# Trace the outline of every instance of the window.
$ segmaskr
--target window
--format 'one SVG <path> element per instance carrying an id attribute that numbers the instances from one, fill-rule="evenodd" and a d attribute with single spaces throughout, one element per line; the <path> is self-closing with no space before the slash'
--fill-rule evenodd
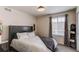
<path id="1" fill-rule="evenodd" d="M 60 16 L 52 18 L 52 34 L 56 35 L 60 35 L 64 36 L 64 28 L 65 20 L 65 16 Z"/>

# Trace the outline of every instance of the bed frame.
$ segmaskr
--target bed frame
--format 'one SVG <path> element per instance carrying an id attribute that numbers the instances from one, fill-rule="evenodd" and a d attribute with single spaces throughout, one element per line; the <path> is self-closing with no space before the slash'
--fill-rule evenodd
<path id="1" fill-rule="evenodd" d="M 11 42 L 14 38 L 18 38 L 17 37 L 16 33 L 21 32 L 19 33 L 24 32 L 32 32 L 33 30 L 33 26 L 9 26 L 9 51 L 11 49 L 11 45 L 10 47 Z"/>

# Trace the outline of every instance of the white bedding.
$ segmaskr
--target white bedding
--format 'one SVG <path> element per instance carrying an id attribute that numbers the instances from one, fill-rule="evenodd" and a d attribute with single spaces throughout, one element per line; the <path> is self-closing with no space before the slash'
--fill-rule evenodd
<path id="1" fill-rule="evenodd" d="M 38 36 L 34 36 L 36 37 L 30 37 L 29 39 L 27 38 L 23 39 L 25 38 L 21 39 L 23 38 L 19 39 L 13 39 L 11 45 L 11 46 L 17 50 L 17 51 L 24 52 L 51 52 L 45 45 Z"/>

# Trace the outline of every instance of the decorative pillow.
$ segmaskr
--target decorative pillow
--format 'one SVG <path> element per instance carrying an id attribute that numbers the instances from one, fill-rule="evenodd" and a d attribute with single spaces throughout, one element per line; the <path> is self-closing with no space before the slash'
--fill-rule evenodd
<path id="1" fill-rule="evenodd" d="M 26 34 L 30 37 L 35 37 L 35 33 L 34 32 L 30 32 Z"/>
<path id="2" fill-rule="evenodd" d="M 26 36 L 23 35 L 19 37 L 21 38 L 19 39 L 29 39 L 29 36 L 25 35 Z"/>
<path id="3" fill-rule="evenodd" d="M 19 39 L 23 39 L 28 38 L 30 37 L 26 34 L 28 33 L 23 32 L 25 33 L 17 33 L 18 40 Z"/>

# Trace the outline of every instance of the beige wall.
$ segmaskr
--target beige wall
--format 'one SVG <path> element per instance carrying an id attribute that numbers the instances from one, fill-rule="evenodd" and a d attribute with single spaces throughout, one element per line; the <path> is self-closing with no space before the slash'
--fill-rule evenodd
<path id="1" fill-rule="evenodd" d="M 11 25 L 25 26 L 33 26 L 33 24 L 36 24 L 36 18 L 28 14 L 17 10 L 11 9 L 12 11 L 11 12 L 7 11 L 4 9 L 6 7 L 0 7 L 0 21 L 2 22 L 3 26 L 3 31 L 2 35 L 3 33 L 2 37 L 2 41 L 4 41 L 8 39 L 8 26 Z"/>
<path id="2" fill-rule="evenodd" d="M 37 34 L 40 36 L 48 36 L 49 28 L 48 29 L 49 25 L 49 17 L 47 16 L 41 16 L 43 17 L 38 17 L 37 20 Z"/>
<path id="3" fill-rule="evenodd" d="M 70 25 L 73 23 L 74 25 L 76 22 L 76 11 L 75 10 L 71 10 L 71 11 L 64 12 L 56 14 L 49 15 L 37 17 L 37 24 L 38 22 L 37 27 L 37 31 L 38 35 L 43 36 L 48 36 L 49 32 L 49 18 L 50 16 L 55 17 L 55 16 L 68 14 L 68 29 L 69 27 L 68 31 L 69 31 L 68 33 L 70 33 Z M 58 40 L 56 41 L 60 42 L 58 41 L 62 42 L 63 45 L 64 37 L 56 36 L 54 37 Z M 61 40 L 62 37 L 63 40 Z M 69 34 L 69 35 L 70 35 L 71 34 Z M 61 38 L 59 38 L 59 37 L 60 37 Z M 58 38 L 57 38 L 57 37 L 58 37 Z"/>

